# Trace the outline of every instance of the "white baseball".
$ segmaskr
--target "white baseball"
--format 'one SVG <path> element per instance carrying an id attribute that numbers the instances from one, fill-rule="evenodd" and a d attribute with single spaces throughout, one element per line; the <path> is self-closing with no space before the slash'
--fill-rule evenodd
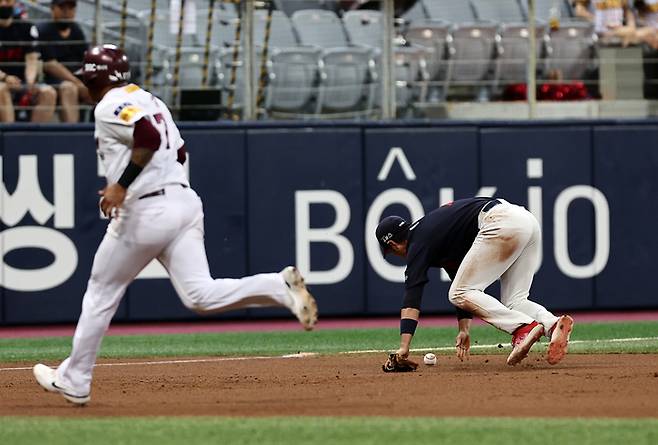
<path id="1" fill-rule="evenodd" d="M 426 353 L 423 359 L 423 360 L 426 365 L 431 366 L 436 365 L 437 361 L 437 358 L 435 354 L 431 353 Z"/>

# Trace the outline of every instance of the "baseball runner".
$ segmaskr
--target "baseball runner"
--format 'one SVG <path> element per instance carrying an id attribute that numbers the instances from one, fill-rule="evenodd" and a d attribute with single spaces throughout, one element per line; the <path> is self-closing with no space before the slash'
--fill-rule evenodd
<path id="1" fill-rule="evenodd" d="M 305 329 L 312 330 L 317 320 L 317 305 L 298 270 L 290 265 L 278 273 L 261 274 L 237 279 L 211 279 L 204 244 L 204 217 L 201 200 L 189 185 L 182 165 L 186 159 L 184 142 L 166 105 L 153 95 L 128 81 L 130 76 L 129 62 L 122 50 L 113 45 L 95 46 L 85 53 L 81 76 L 97 106 L 95 110 L 95 135 L 99 156 L 105 168 L 108 186 L 100 191 L 102 212 L 111 218 L 107 231 L 96 253 L 73 342 L 71 355 L 55 369 L 37 363 L 33 370 L 37 382 L 48 391 L 59 393 L 67 400 L 76 404 L 84 404 L 89 401 L 93 368 L 102 339 L 127 287 L 144 267 L 155 258 L 166 268 L 174 287 L 185 306 L 200 313 L 224 311 L 248 307 L 285 306 L 297 317 Z"/>
<path id="2" fill-rule="evenodd" d="M 459 332 L 456 338 L 457 356 L 462 360 L 469 355 L 470 343 L 470 327 L 473 314 L 495 327 L 512 335 L 512 351 L 506 360 L 509 365 L 516 365 L 525 358 L 533 345 L 544 335 L 550 339 L 547 356 L 548 363 L 556 364 L 565 356 L 574 320 L 568 315 L 557 317 L 540 305 L 528 299 L 533 276 L 540 262 L 541 233 L 539 224 L 533 215 L 524 208 L 500 199 L 479 197 L 451 202 L 429 213 L 417 222 L 410 224 L 399 216 L 390 216 L 383 219 L 376 229 L 376 236 L 384 255 L 391 253 L 406 258 L 405 285 L 406 290 L 401 310 L 400 347 L 396 353 L 390 355 L 384 366 L 385 371 L 415 370 L 415 363 L 408 360 L 409 349 L 418 321 L 423 290 L 428 280 L 428 268 L 443 267 L 452 280 L 448 298 L 457 308 Z M 501 297 L 500 301 L 483 291 L 497 279 L 501 280 Z"/>

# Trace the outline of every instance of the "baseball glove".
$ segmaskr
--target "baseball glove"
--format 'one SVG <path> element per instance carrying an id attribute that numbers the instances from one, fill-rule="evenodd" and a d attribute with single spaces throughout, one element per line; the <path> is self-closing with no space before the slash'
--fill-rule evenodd
<path id="1" fill-rule="evenodd" d="M 411 372 L 416 370 L 418 366 L 416 362 L 402 357 L 396 353 L 390 353 L 388 358 L 382 366 L 383 372 Z"/>

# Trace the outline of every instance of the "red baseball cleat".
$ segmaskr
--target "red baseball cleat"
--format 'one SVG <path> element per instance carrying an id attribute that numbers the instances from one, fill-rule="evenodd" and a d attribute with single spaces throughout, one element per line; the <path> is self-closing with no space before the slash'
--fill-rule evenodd
<path id="1" fill-rule="evenodd" d="M 568 315 L 562 315 L 558 320 L 554 326 L 550 329 L 550 341 L 547 354 L 547 362 L 552 365 L 554 365 L 561 361 L 567 353 L 569 340 L 573 327 L 574 321 L 572 317 Z"/>
<path id="2" fill-rule="evenodd" d="M 540 339 L 543 334 L 543 326 L 534 321 L 532 323 L 523 325 L 515 330 L 512 336 L 512 345 L 513 349 L 507 359 L 507 364 L 513 366 L 522 361 L 527 355 L 533 345 Z"/>

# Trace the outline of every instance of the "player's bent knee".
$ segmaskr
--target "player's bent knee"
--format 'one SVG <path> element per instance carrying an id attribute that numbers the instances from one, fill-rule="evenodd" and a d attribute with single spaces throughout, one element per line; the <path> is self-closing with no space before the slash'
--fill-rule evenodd
<path id="1" fill-rule="evenodd" d="M 463 306 L 467 302 L 466 295 L 466 289 L 459 287 L 451 287 L 449 291 L 448 296 L 449 300 L 454 306 L 459 307 Z"/>
<path id="2" fill-rule="evenodd" d="M 200 289 L 187 289 L 183 291 L 178 291 L 180 299 L 187 308 L 193 311 L 198 313 L 202 313 L 206 311 L 203 294 Z"/>

